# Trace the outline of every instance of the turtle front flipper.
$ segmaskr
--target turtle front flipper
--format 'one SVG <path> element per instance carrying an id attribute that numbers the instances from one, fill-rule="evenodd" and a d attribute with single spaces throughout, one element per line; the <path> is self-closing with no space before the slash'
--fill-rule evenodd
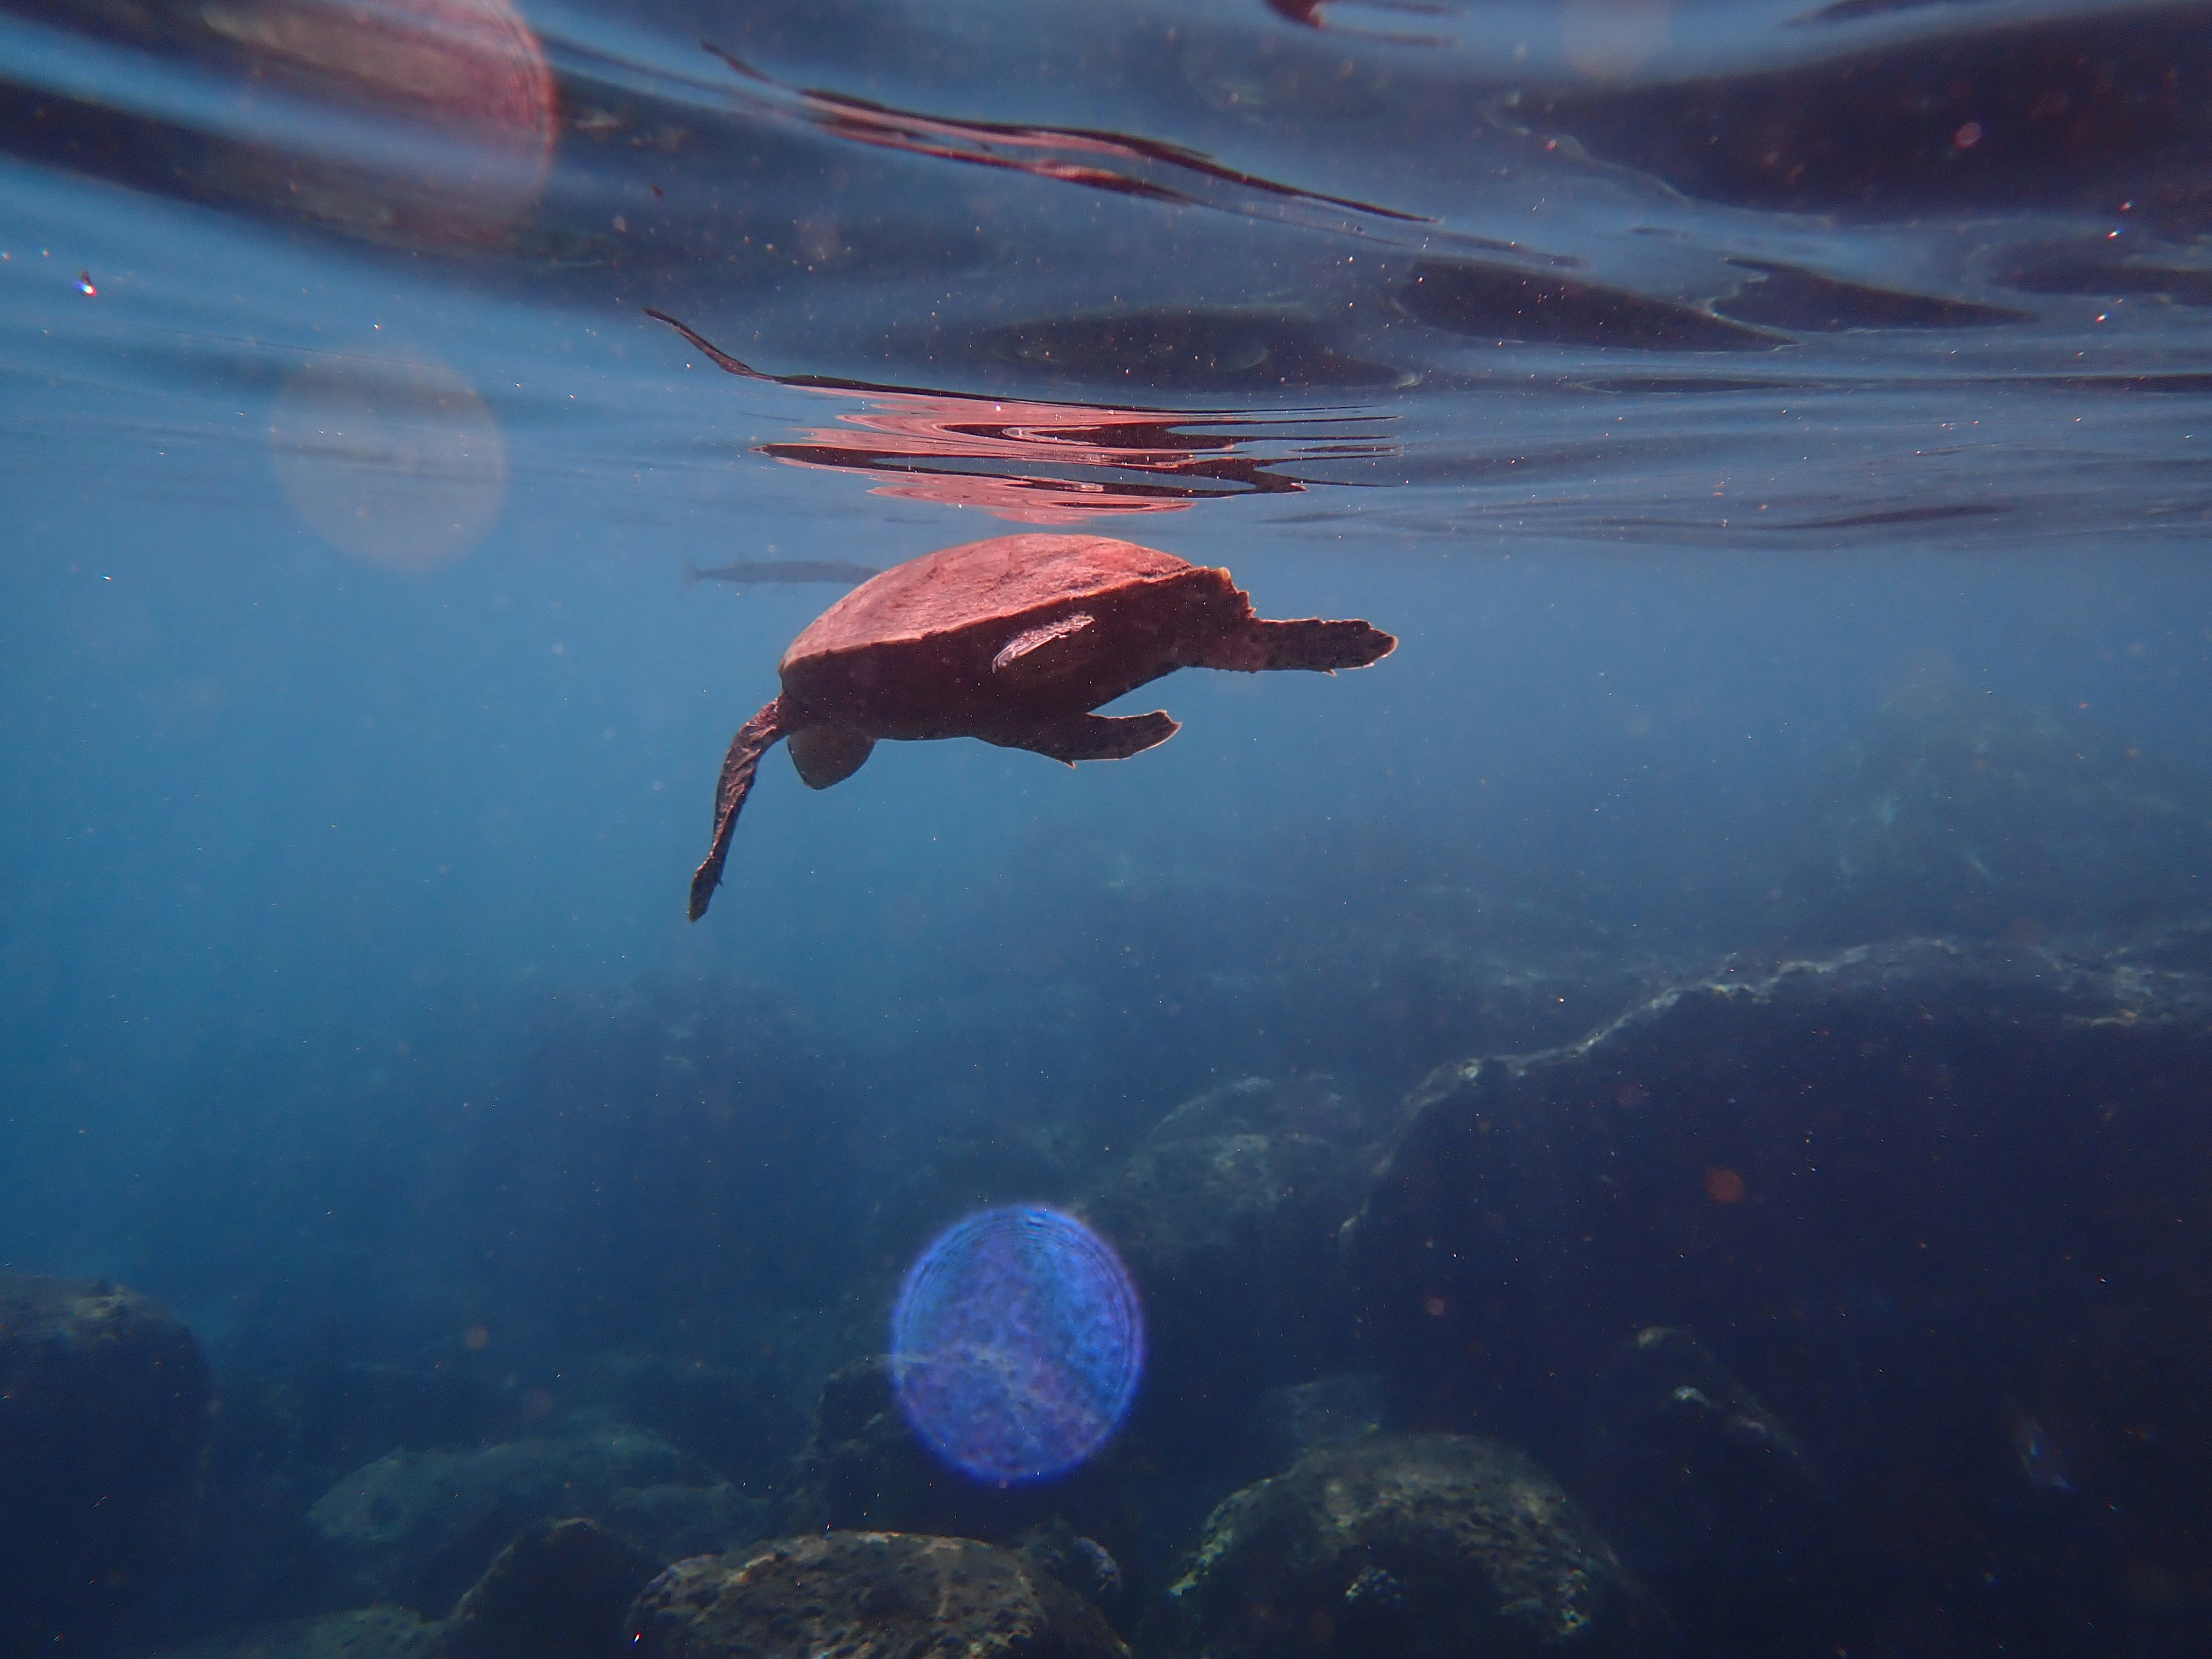
<path id="1" fill-rule="evenodd" d="M 1112 717 L 1084 713 L 1016 733 L 978 734 L 997 745 L 1030 750 L 1072 765 L 1080 761 L 1123 759 L 1165 742 L 1180 729 L 1179 723 L 1162 710 L 1138 715 Z"/>
<path id="2" fill-rule="evenodd" d="M 1242 672 L 1299 670 L 1326 672 L 1367 666 L 1395 650 L 1396 637 L 1360 620 L 1308 619 L 1276 622 L 1251 617 L 1201 647 L 1190 659 L 1191 665 Z"/>
<path id="3" fill-rule="evenodd" d="M 726 757 L 717 791 L 714 837 L 708 854 L 695 872 L 690 887 L 688 917 L 695 922 L 705 914 L 715 889 L 720 884 L 737 819 L 753 784 L 759 762 L 767 750 L 786 735 L 781 697 L 768 703 L 737 732 Z"/>

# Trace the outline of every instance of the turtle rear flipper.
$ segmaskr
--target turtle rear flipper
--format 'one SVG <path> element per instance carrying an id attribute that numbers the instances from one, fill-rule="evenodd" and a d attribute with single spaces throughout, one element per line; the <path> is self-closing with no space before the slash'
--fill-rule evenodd
<path id="1" fill-rule="evenodd" d="M 821 725 L 802 726 L 788 735 L 788 751 L 803 781 L 811 789 L 825 789 L 851 775 L 866 762 L 873 747 L 874 739 L 863 733 L 840 727 Z"/>
<path id="2" fill-rule="evenodd" d="M 1080 761 L 1123 759 L 1164 743 L 1180 729 L 1179 723 L 1162 710 L 1138 715 L 1114 717 L 1083 713 L 1016 734 L 986 733 L 986 740 L 1004 747 L 1024 749 L 1073 765 Z"/>
<path id="3" fill-rule="evenodd" d="M 1395 648 L 1396 638 L 1361 620 L 1312 620 L 1273 621 L 1253 617 L 1200 649 L 1193 665 L 1242 672 L 1299 670 L 1326 672 L 1370 665 Z"/>
<path id="4" fill-rule="evenodd" d="M 720 884 L 736 822 L 753 784 L 760 759 L 785 733 L 781 697 L 769 702 L 738 730 L 726 757 L 717 791 L 714 838 L 708 855 L 695 872 L 690 891 L 689 918 L 695 922 L 705 914 L 715 888 Z"/>

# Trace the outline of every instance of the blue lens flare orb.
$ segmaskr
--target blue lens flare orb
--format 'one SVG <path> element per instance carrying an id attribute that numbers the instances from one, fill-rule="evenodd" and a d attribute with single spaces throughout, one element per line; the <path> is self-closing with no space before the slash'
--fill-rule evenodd
<path id="1" fill-rule="evenodd" d="M 1044 1480 L 1070 1471 L 1093 1455 L 1121 1425 L 1133 1398 L 1143 1361 L 1142 1319 L 1134 1286 L 1110 1247 L 1079 1219 L 1044 1206 L 1016 1206 L 985 1211 L 964 1218 L 939 1235 L 908 1270 L 893 1313 L 891 1349 L 893 1377 L 902 1407 L 918 1434 L 947 1464 L 976 1480 L 1001 1486 Z"/>

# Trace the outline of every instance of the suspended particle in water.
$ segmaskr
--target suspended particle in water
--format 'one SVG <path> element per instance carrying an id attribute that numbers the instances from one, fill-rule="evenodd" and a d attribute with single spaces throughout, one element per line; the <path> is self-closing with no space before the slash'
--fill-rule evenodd
<path id="1" fill-rule="evenodd" d="M 76 286 L 80 293 L 89 297 L 97 297 L 98 290 L 89 276 L 88 270 L 82 270 L 76 280 Z"/>
<path id="2" fill-rule="evenodd" d="M 940 1234 L 908 1270 L 893 1316 L 891 1353 L 894 1382 L 902 1409 L 919 1435 L 945 1462 L 975 1480 L 1003 1485 L 1048 1480 L 1074 1468 L 1097 1452 L 1118 1429 L 1133 1398 L 1143 1361 L 1142 1320 L 1134 1286 L 1110 1246 L 1077 1218 L 1043 1206 L 1017 1206 L 986 1211 L 965 1218 Z"/>

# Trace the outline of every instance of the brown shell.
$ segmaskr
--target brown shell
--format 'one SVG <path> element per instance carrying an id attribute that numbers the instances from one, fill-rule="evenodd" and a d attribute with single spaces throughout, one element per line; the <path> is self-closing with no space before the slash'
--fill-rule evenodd
<path id="1" fill-rule="evenodd" d="M 940 637 L 978 626 L 999 629 L 1033 612 L 1186 578 L 1203 569 L 1164 551 L 1102 537 L 1030 533 L 1001 537 L 943 549 L 890 568 L 840 599 L 801 633 L 783 655 L 782 671 L 807 659 Z"/>

